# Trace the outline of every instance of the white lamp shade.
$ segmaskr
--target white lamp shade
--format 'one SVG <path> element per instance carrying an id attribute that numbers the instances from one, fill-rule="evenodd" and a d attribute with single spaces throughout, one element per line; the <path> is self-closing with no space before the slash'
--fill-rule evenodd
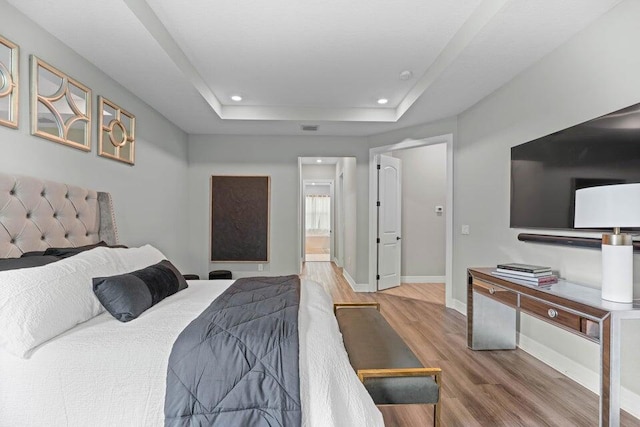
<path id="1" fill-rule="evenodd" d="M 575 202 L 575 210 L 574 227 L 579 228 L 591 228 L 636 227 L 640 226 L 640 183 L 628 184 L 608 185 L 581 189 L 576 191 Z"/>

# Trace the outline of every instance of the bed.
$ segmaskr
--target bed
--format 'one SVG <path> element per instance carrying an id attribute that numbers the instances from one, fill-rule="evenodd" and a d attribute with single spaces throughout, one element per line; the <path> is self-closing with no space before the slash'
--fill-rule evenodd
<path id="1" fill-rule="evenodd" d="M 187 288 L 158 302 L 133 321 L 122 323 L 104 310 L 29 349 L 22 358 L 0 348 L 0 426 L 107 426 L 118 425 L 163 426 L 168 361 L 177 336 L 220 295 L 232 286 L 233 281 L 216 280 L 212 281 L 188 281 Z M 73 247 L 98 244 L 101 240 L 113 246 L 119 244 L 111 198 L 106 194 L 27 177 L 17 177 L 0 174 L 0 252 L 6 258 L 16 258 L 27 252 L 44 250 L 49 247 Z M 300 302 L 298 316 L 300 401 L 302 426 L 383 426 L 382 416 L 351 368 L 332 309 L 331 299 L 317 282 L 302 281 L 300 285 Z M 26 276 L 86 259 L 104 253 L 125 259 L 119 269 L 130 271 L 145 263 L 127 255 L 131 250 L 99 247 L 48 265 L 19 270 Z M 2 277 L 16 277 L 0 271 L 0 301 L 9 291 L 3 289 Z M 221 369 L 226 369 L 224 364 L 216 361 Z M 55 286 L 65 286 L 63 279 Z M 59 304 L 72 304 L 65 300 Z"/>

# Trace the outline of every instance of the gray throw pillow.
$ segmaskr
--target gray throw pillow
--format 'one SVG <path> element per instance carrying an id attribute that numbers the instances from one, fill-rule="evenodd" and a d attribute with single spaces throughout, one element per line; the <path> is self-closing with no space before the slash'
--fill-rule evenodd
<path id="1" fill-rule="evenodd" d="M 165 298 L 188 287 L 187 283 L 178 270 L 168 260 L 164 260 L 159 263 L 130 273 L 107 277 L 93 278 L 93 290 L 100 302 L 111 315 L 121 322 L 127 322 L 136 318 L 145 311 Z"/>

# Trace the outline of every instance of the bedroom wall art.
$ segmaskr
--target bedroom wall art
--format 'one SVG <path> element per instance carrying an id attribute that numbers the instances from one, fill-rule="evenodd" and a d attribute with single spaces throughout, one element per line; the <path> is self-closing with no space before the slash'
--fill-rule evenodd
<path id="1" fill-rule="evenodd" d="M 98 155 L 133 165 L 135 161 L 135 116 L 105 98 L 99 95 L 99 114 L 100 116 L 99 145 Z"/>
<path id="2" fill-rule="evenodd" d="M 91 150 L 91 104 L 92 94 L 89 88 L 33 55 L 31 55 L 31 134 L 86 151 Z"/>
<path id="3" fill-rule="evenodd" d="M 1 36 L 0 37 L 0 125 L 14 128 L 18 128 L 19 86 L 19 47 L 12 42 Z"/>
<path id="4" fill-rule="evenodd" d="M 269 256 L 270 176 L 211 176 L 211 240 L 210 261 L 215 262 L 269 262 Z"/>

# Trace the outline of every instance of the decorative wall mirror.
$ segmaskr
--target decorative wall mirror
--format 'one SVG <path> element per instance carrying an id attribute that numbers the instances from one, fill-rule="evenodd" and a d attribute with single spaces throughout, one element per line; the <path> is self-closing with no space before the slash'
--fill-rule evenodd
<path id="1" fill-rule="evenodd" d="M 99 95 L 100 132 L 99 133 L 99 155 L 124 162 L 133 165 L 135 160 L 135 116 Z"/>
<path id="2" fill-rule="evenodd" d="M 18 128 L 19 87 L 19 47 L 10 41 L 0 36 L 0 125 L 14 128 Z"/>
<path id="3" fill-rule="evenodd" d="M 91 90 L 84 85 L 36 57 L 31 55 L 31 118 L 32 134 L 47 139 L 74 147 L 86 151 L 91 150 Z"/>

